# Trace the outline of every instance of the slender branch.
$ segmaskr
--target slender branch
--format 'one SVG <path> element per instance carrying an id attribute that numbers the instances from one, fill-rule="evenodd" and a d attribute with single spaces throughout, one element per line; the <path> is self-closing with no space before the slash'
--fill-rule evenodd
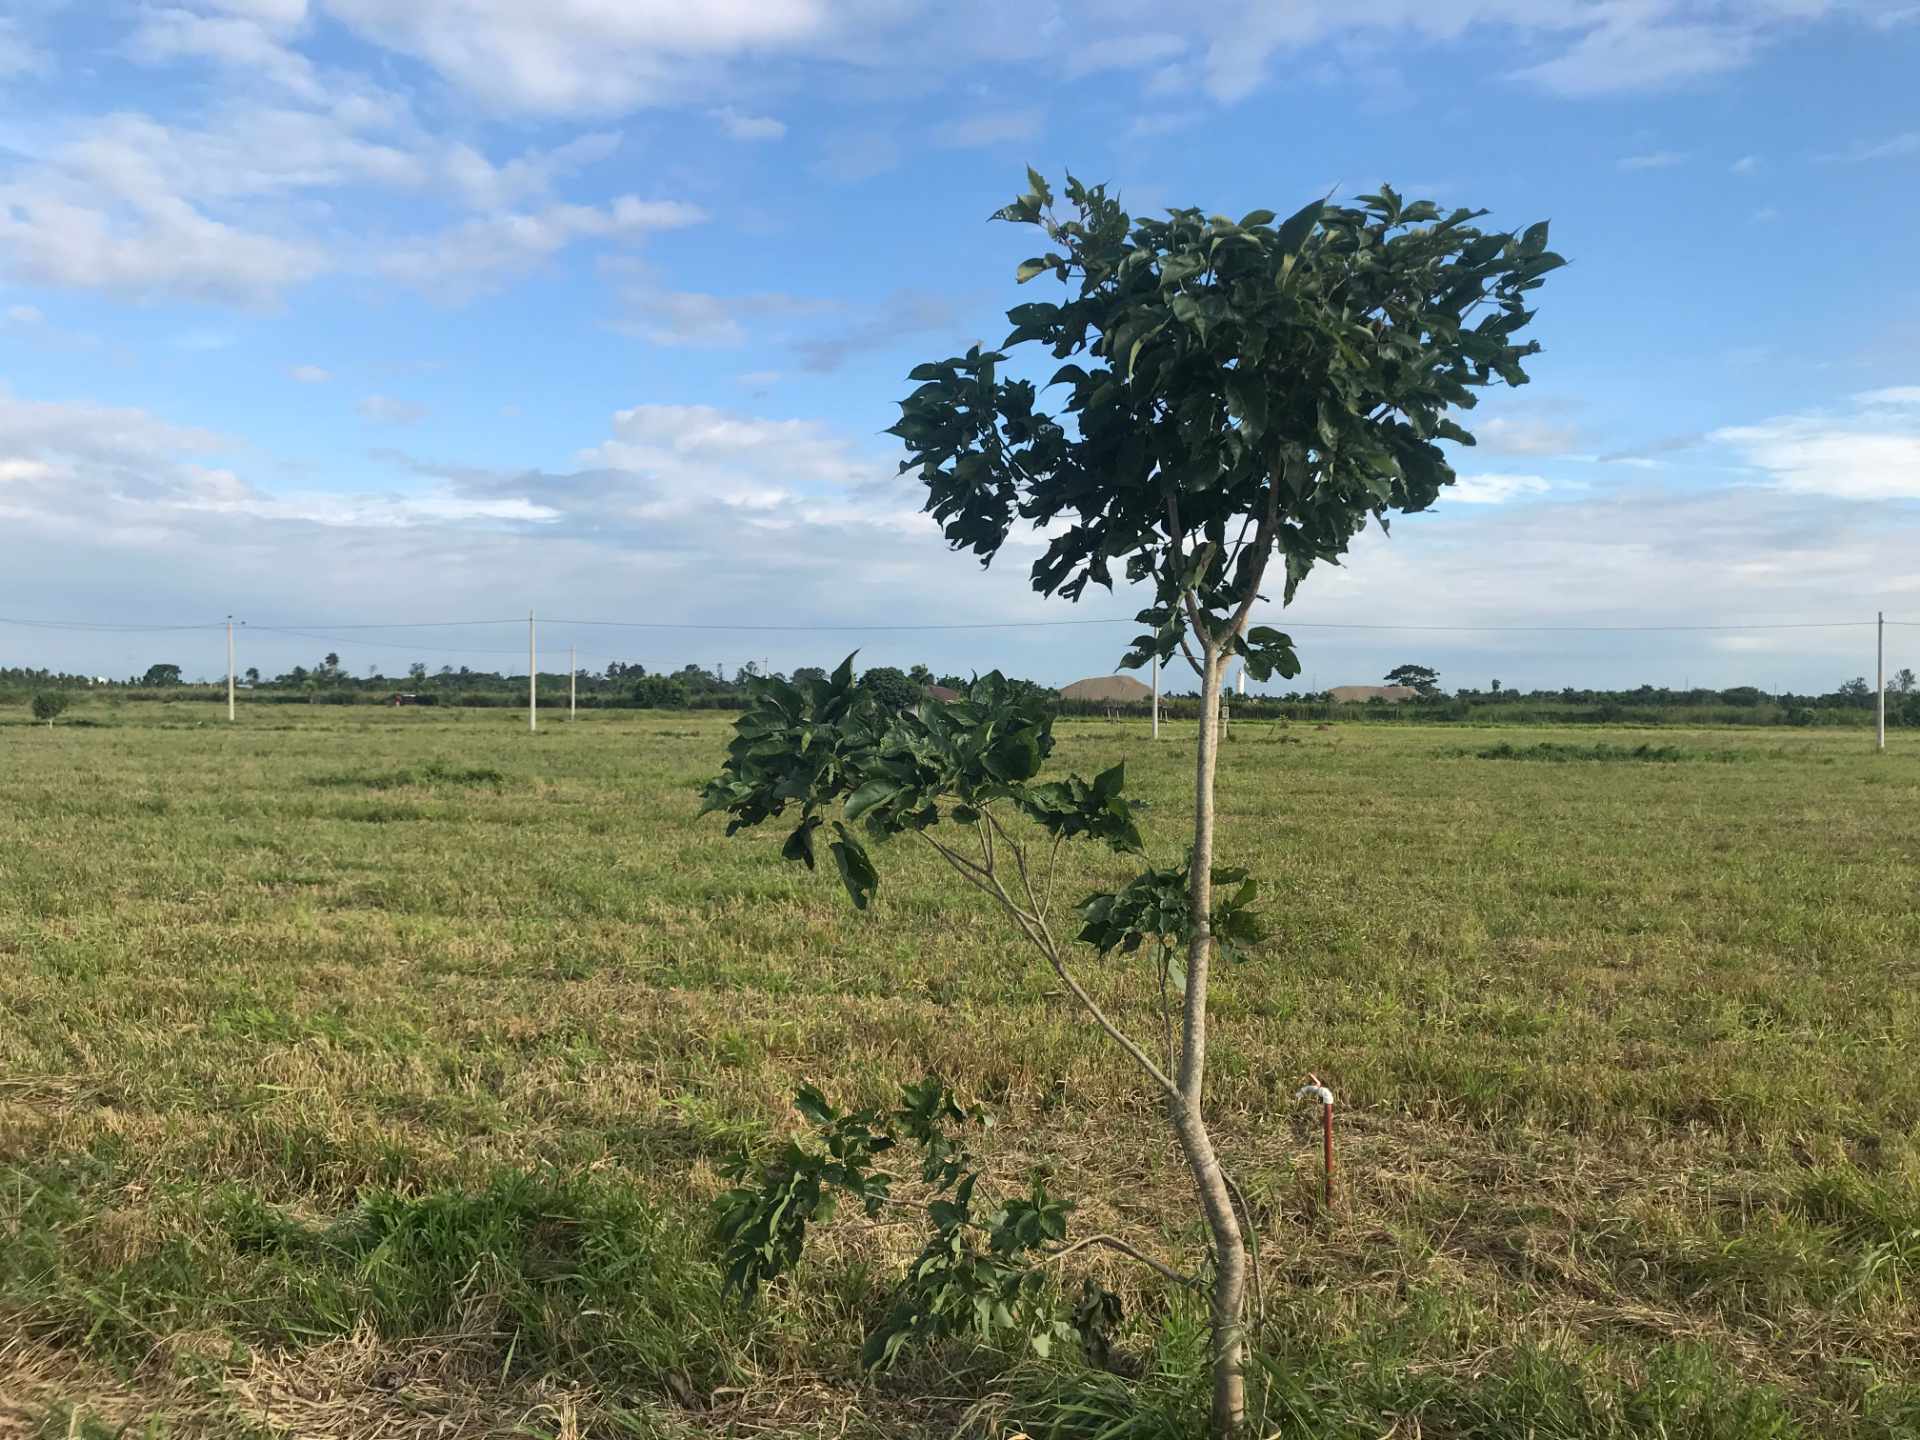
<path id="1" fill-rule="evenodd" d="M 1221 1175 L 1237 1203 L 1242 1217 L 1243 1227 L 1249 1245 L 1256 1313 L 1263 1330 L 1266 1322 L 1266 1311 L 1258 1232 L 1253 1220 L 1250 1207 L 1238 1183 L 1225 1167 L 1221 1166 Z"/>
<path id="2" fill-rule="evenodd" d="M 1086 1247 L 1099 1246 L 1112 1249 L 1146 1265 L 1168 1280 L 1186 1287 L 1199 1288 L 1202 1283 L 1199 1278 L 1185 1274 L 1116 1237 L 1102 1234 L 1083 1238 L 1049 1254 L 1036 1263 L 1036 1267 L 1052 1263 Z"/>
<path id="3" fill-rule="evenodd" d="M 1169 1098 L 1178 1099 L 1180 1094 L 1174 1084 L 1137 1042 L 1120 1029 L 1065 965 L 1043 919 L 1021 909 L 993 871 L 982 869 L 922 830 L 920 836 L 976 888 L 999 902 L 1099 1027 L 1126 1052 Z"/>
<path id="4" fill-rule="evenodd" d="M 941 854 L 958 870 L 976 884 L 981 882 L 973 877 L 985 877 L 991 872 L 960 854 L 955 850 L 934 839 L 924 831 L 919 831 L 920 836 Z"/>
<path id="5" fill-rule="evenodd" d="M 1057 858 L 1065 837 L 1064 832 L 1056 834 L 1049 854 L 1045 885 L 1045 898 L 1039 912 L 1040 918 L 1044 921 L 1051 906 L 1057 869 Z"/>
<path id="6" fill-rule="evenodd" d="M 1020 910 L 996 877 L 994 883 L 1000 900 L 1060 978 L 1103 1031 L 1125 1050 L 1171 1099 L 1179 1099 L 1179 1090 L 1139 1044 L 1119 1028 L 1066 965 L 1044 920 Z"/>
<path id="7" fill-rule="evenodd" d="M 1169 1072 L 1176 1067 L 1169 987 L 1169 958 L 1166 944 L 1163 938 L 1159 945 L 1158 972 L 1161 1009 Z"/>
<path id="8" fill-rule="evenodd" d="M 989 874 L 951 848 L 934 839 L 922 830 L 921 837 L 933 848 L 968 882 L 992 898 L 998 898 L 993 889 L 987 882 Z"/>
<path id="9" fill-rule="evenodd" d="M 1036 894 L 1027 867 L 1024 850 L 1008 833 L 991 810 L 983 810 L 984 817 L 1015 857 L 1017 867 L 1026 892 L 1031 912 L 1037 918 L 1044 918 L 1044 912 Z"/>
<path id="10" fill-rule="evenodd" d="M 1267 504 L 1254 540 L 1255 552 L 1250 561 L 1247 587 L 1226 631 L 1226 638 L 1229 643 L 1242 632 L 1259 597 L 1259 589 L 1270 555 L 1278 518 L 1280 490 L 1284 473 L 1284 461 L 1276 459 L 1272 467 L 1267 492 Z"/>

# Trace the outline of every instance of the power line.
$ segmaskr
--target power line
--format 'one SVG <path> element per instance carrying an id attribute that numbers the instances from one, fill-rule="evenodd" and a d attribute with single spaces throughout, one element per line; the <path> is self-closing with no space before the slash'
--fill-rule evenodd
<path id="1" fill-rule="evenodd" d="M 1326 629 L 1372 631 L 1539 633 L 1633 633 L 1872 628 L 1876 621 L 1770 622 L 1708 624 L 1608 625 L 1431 625 L 1388 623 L 1310 622 L 1283 619 L 1279 621 L 1291 629 Z"/>
<path id="2" fill-rule="evenodd" d="M 1690 633 L 1870 628 L 1874 620 L 1837 621 L 1620 624 L 1432 624 L 1389 622 L 1322 622 L 1281 617 L 1264 617 L 1290 629 L 1373 632 L 1466 633 Z M 1143 623 L 1129 616 L 1053 620 L 1016 620 L 909 624 L 875 623 L 772 624 L 757 622 L 650 622 L 563 618 L 543 619 L 542 625 L 639 630 L 756 633 L 915 633 L 1134 625 Z M 405 622 L 312 622 L 278 625 L 249 623 L 248 631 L 402 649 L 440 650 L 449 653 L 518 654 L 518 648 L 424 646 L 360 639 L 320 631 L 395 631 L 521 625 L 521 619 Z M 148 633 L 219 630 L 225 622 L 159 625 L 0 617 L 0 625 L 94 633 Z M 1920 621 L 1886 620 L 1886 625 L 1920 629 Z"/>
<path id="3" fill-rule="evenodd" d="M 223 628 L 225 621 L 200 624 L 155 625 L 151 624 L 115 624 L 80 621 L 36 620 L 0 617 L 0 624 L 31 628 L 93 632 L 145 632 L 211 630 Z"/>

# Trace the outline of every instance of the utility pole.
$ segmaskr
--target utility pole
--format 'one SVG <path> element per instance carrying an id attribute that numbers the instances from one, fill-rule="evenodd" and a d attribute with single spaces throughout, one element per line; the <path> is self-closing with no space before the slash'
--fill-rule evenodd
<path id="1" fill-rule="evenodd" d="M 537 731 L 537 696 L 536 692 L 537 670 L 537 661 L 535 619 L 534 611 L 530 608 L 529 615 L 529 689 L 528 712 L 529 732 Z"/>
<path id="2" fill-rule="evenodd" d="M 577 716 L 577 666 L 574 645 L 569 646 L 569 699 L 570 705 L 569 714 L 571 720 Z"/>
<path id="3" fill-rule="evenodd" d="M 235 647 L 233 617 L 229 614 L 226 621 L 227 631 L 227 695 L 228 717 L 230 723 L 235 722 Z"/>
<path id="4" fill-rule="evenodd" d="M 1877 648 L 1876 671 L 1877 709 L 1877 750 L 1884 753 L 1886 746 L 1885 707 L 1886 689 L 1884 671 L 1884 611 L 1877 612 Z"/>

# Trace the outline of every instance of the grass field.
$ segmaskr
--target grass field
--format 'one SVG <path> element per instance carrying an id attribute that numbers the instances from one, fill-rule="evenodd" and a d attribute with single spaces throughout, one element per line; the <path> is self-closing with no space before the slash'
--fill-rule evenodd
<path id="1" fill-rule="evenodd" d="M 932 1068 L 999 1115 L 986 1150 L 1012 1183 L 1038 1171 L 1082 1203 L 1074 1220 L 1190 1262 L 1200 1249 L 1179 1157 L 1147 1097 L 981 900 L 904 841 L 881 852 L 881 900 L 858 916 L 834 880 L 778 861 L 778 826 L 730 841 L 694 808 L 725 744 L 725 718 L 607 711 L 528 734 L 507 712 L 255 709 L 229 729 L 208 705 L 79 708 L 53 732 L 4 711 L 0 734 L 0 1435 L 589 1436 L 1097 1433 L 1191 1434 L 1204 1333 L 1194 1307 L 1117 1256 L 1075 1255 L 1127 1301 L 1122 1382 L 1073 1365 L 950 1347 L 868 1380 L 856 1358 L 913 1232 L 837 1219 L 789 1285 L 746 1310 L 721 1297 L 706 1226 L 722 1160 L 792 1128 L 795 1083 L 870 1102 Z M 1892 1437 L 1920 1435 L 1920 738 L 1874 758 L 1860 734 L 1237 727 L 1222 755 L 1222 856 L 1269 881 L 1274 943 L 1219 983 L 1212 1118 L 1261 1224 L 1267 1431 L 1302 1437 Z M 1186 735 L 1153 744 L 1141 725 L 1063 721 L 1055 764 L 1086 773 L 1124 757 L 1159 859 L 1176 859 L 1189 796 Z M 1310 1068 L 1340 1095 L 1342 1203 L 1319 1214 L 1317 1129 L 1290 1096 Z M 1147 977 L 1117 963 L 1091 972 L 1137 1030 L 1153 1031 Z M 1105 856 L 1077 884 L 1122 878 Z"/>

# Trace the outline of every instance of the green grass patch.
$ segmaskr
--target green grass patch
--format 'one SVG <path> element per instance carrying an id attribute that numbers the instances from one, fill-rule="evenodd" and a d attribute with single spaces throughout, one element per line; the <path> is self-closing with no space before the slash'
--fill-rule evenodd
<path id="1" fill-rule="evenodd" d="M 1731 752 L 1710 753 L 1690 750 L 1676 745 L 1645 742 L 1632 746 L 1600 742 L 1581 744 L 1548 741 L 1524 744 L 1502 741 L 1494 745 L 1468 752 L 1478 759 L 1537 761 L 1557 763 L 1642 763 L 1663 764 L 1736 758 Z"/>
<path id="2" fill-rule="evenodd" d="M 321 774 L 308 777 L 307 784 L 322 788 L 354 788 L 380 791 L 396 789 L 439 786 L 500 787 L 509 782 L 506 773 L 496 768 L 484 766 L 456 766 L 437 759 L 420 765 L 383 772 L 346 772 Z"/>

